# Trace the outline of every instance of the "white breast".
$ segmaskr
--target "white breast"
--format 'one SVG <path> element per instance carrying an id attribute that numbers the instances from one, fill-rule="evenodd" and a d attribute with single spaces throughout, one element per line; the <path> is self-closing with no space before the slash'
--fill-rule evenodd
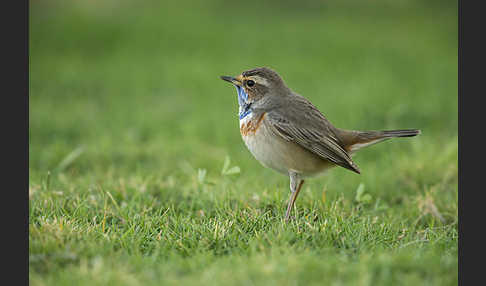
<path id="1" fill-rule="evenodd" d="M 240 131 L 243 139 L 247 147 L 254 157 L 263 165 L 284 174 L 288 174 L 289 170 L 300 173 L 304 176 L 312 175 L 322 172 L 329 164 L 315 155 L 292 142 L 287 141 L 273 134 L 269 128 L 265 123 L 265 114 L 256 116 L 252 113 L 240 120 Z"/>
<path id="2" fill-rule="evenodd" d="M 279 147 L 274 137 L 270 134 L 268 132 L 261 122 L 256 130 L 251 130 L 256 127 L 257 119 L 252 113 L 240 120 L 240 131 L 242 135 L 242 138 L 250 152 L 260 163 L 266 167 L 271 168 L 279 172 L 286 174 L 288 171 L 285 167 L 282 161 L 281 155 L 278 155 L 279 151 L 275 149 Z"/>

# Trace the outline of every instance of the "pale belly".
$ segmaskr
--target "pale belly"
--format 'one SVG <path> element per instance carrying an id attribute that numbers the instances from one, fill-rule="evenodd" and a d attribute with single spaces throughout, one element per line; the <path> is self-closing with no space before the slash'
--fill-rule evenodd
<path id="1" fill-rule="evenodd" d="M 250 115 L 239 121 L 242 138 L 252 155 L 264 166 L 275 170 L 286 175 L 290 171 L 298 173 L 305 177 L 313 176 L 321 174 L 335 165 L 324 159 L 323 159 L 292 142 L 287 141 L 273 134 L 269 128 L 265 123 L 265 118 L 254 118 Z"/>

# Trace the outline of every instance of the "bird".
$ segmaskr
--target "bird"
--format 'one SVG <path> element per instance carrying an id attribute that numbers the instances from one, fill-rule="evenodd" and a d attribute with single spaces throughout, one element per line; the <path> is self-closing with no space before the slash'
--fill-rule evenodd
<path id="1" fill-rule="evenodd" d="M 221 79 L 230 83 L 236 87 L 239 109 L 238 115 L 241 136 L 245 144 L 256 160 L 266 167 L 288 176 L 290 180 L 290 194 L 285 215 L 285 223 L 289 221 L 294 204 L 306 179 L 324 174 L 328 170 L 337 166 L 342 167 L 360 175 L 360 169 L 351 157 L 354 153 L 363 148 L 396 137 L 414 137 L 422 132 L 418 129 L 410 129 L 375 131 L 362 131 L 337 128 L 306 98 L 290 89 L 279 74 L 270 68 L 266 67 L 258 67 L 243 72 L 237 76 L 220 76 Z"/>

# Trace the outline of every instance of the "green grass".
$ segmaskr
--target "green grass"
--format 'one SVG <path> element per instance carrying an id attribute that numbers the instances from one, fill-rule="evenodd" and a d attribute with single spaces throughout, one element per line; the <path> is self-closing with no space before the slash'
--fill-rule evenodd
<path id="1" fill-rule="evenodd" d="M 50 1 L 30 3 L 29 187 L 29 279 L 32 285 L 307 285 L 456 285 L 458 280 L 457 53 L 457 4 L 416 1 L 325 1 L 294 1 L 251 2 L 225 1 L 164 2 L 152 1 L 79 1 Z M 222 74 L 234 75 L 256 66 L 269 66 L 277 70 L 293 90 L 309 98 L 335 126 L 353 130 L 419 128 L 423 133 L 420 137 L 391 140 L 362 150 L 353 158 L 363 172 L 360 176 L 341 168 L 333 169 L 324 177 L 307 180 L 296 204 L 295 219 L 289 225 L 282 222 L 289 193 L 288 178 L 262 167 L 250 154 L 239 136 L 235 89 L 219 79 Z M 239 166 L 239 173 L 222 172 L 227 159 L 230 167 Z"/>

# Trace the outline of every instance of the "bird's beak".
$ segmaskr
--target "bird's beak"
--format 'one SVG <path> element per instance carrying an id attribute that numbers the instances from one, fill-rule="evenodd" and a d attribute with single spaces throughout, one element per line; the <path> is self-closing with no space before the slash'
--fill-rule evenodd
<path id="1" fill-rule="evenodd" d="M 226 76 L 221 76 L 220 78 L 233 84 L 236 88 L 238 96 L 238 102 L 240 106 L 245 106 L 247 103 L 248 99 L 248 95 L 245 91 L 243 87 L 243 80 L 244 82 L 242 75 L 240 75 L 235 78 L 236 77 Z"/>
<path id="2" fill-rule="evenodd" d="M 237 86 L 241 86 L 242 83 L 241 82 L 238 78 L 233 77 L 229 76 L 220 76 L 221 79 L 229 82 Z"/>

